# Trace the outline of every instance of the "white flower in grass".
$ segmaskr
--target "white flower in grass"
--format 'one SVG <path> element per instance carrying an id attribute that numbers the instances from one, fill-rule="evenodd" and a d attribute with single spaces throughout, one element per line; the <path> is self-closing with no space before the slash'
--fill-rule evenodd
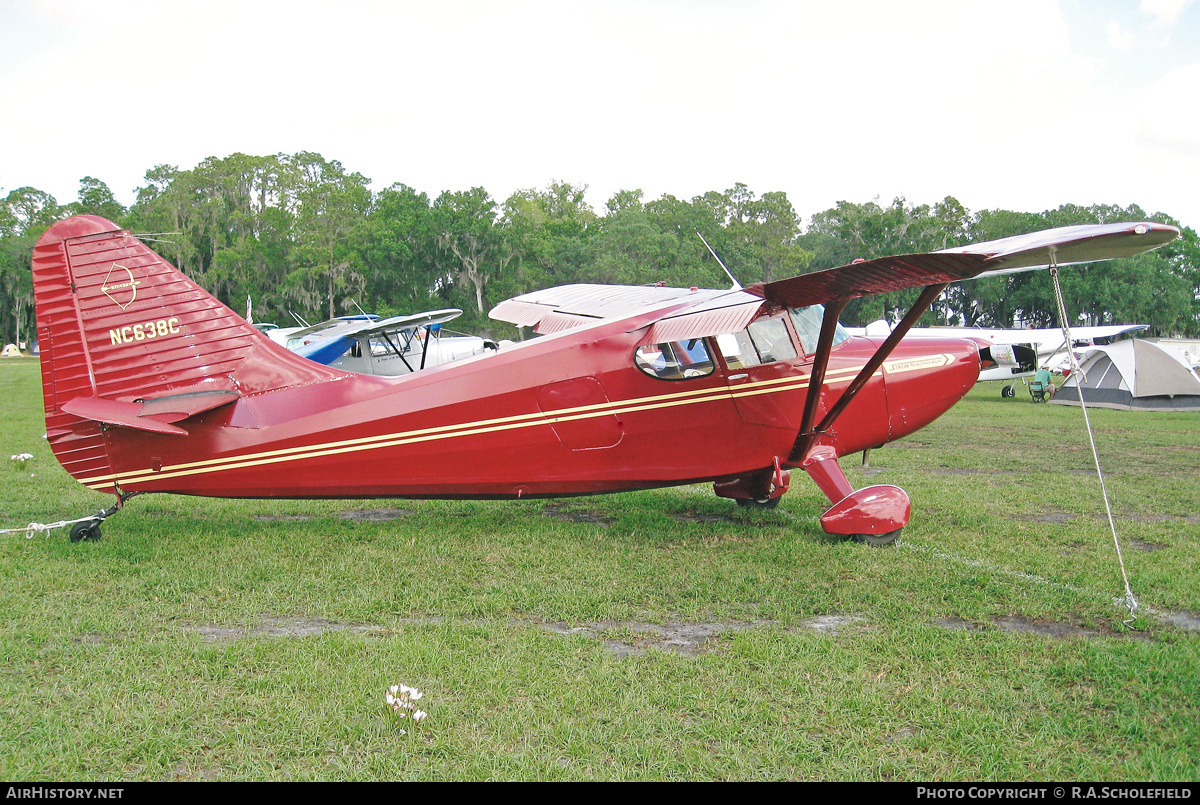
<path id="1" fill-rule="evenodd" d="M 429 714 L 416 708 L 415 701 L 422 698 L 424 694 L 416 688 L 401 684 L 390 686 L 385 694 L 385 702 L 386 710 L 394 724 L 407 723 L 410 719 L 414 722 L 425 720 Z M 401 728 L 398 732 L 403 735 L 408 733 Z"/>

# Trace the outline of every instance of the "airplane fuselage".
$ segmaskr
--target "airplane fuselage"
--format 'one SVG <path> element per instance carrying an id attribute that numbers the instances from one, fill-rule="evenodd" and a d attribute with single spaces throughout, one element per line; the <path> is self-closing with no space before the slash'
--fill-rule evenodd
<path id="1" fill-rule="evenodd" d="M 737 477 L 769 468 L 778 458 L 785 467 L 798 429 L 812 363 L 799 349 L 795 358 L 733 369 L 713 339 L 706 339 L 713 365 L 708 375 L 667 381 L 637 369 L 634 357 L 642 334 L 624 324 L 596 325 L 525 342 L 502 351 L 396 378 L 349 374 L 248 396 L 188 420 L 186 437 L 115 428 L 102 434 L 111 470 L 79 479 L 91 488 L 125 495 L 152 491 L 233 497 L 387 497 L 451 498 L 574 495 L 672 485 Z M 980 368 L 977 346 L 967 339 L 903 344 L 866 385 L 834 429 L 821 439 L 840 455 L 880 445 L 922 428 L 954 404 L 974 383 Z M 822 411 L 833 402 L 878 346 L 879 340 L 853 338 L 834 348 L 822 393 Z"/>

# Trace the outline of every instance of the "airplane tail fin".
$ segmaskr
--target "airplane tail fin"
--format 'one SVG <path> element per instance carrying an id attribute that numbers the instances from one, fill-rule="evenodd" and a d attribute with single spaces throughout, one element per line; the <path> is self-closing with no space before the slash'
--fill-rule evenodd
<path id="1" fill-rule="evenodd" d="M 109 426 L 118 426 L 114 434 L 130 430 L 187 437 L 187 419 L 233 402 L 244 395 L 339 377 L 343 374 L 305 360 L 274 343 L 125 230 L 99 216 L 78 216 L 55 223 L 35 245 L 32 267 L 48 439 L 61 463 L 76 478 L 102 476 L 113 471 L 108 453 Z"/>

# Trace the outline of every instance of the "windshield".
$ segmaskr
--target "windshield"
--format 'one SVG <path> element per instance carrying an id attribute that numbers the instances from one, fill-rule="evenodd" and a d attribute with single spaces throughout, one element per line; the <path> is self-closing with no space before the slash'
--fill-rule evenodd
<path id="1" fill-rule="evenodd" d="M 801 344 L 805 353 L 810 355 L 816 352 L 825 308 L 821 305 L 813 305 L 808 307 L 798 308 L 792 308 L 790 311 L 793 323 L 801 340 Z M 834 347 L 850 338 L 849 332 L 838 322 L 836 326 L 833 342 Z"/>

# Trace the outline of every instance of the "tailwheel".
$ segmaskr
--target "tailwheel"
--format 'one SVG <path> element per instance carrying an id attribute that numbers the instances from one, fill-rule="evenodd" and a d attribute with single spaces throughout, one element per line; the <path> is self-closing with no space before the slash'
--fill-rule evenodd
<path id="1" fill-rule="evenodd" d="M 739 507 L 745 507 L 759 509 L 772 509 L 778 506 L 782 497 L 776 497 L 763 500 L 759 500 L 748 498 L 736 498 Z"/>
<path id="2" fill-rule="evenodd" d="M 69 538 L 72 543 L 84 541 L 97 541 L 101 539 L 101 523 L 118 511 L 126 498 L 122 497 L 117 504 L 107 509 L 102 510 L 92 517 L 72 524 L 69 534 Z"/>
<path id="3" fill-rule="evenodd" d="M 853 534 L 849 536 L 852 540 L 873 546 L 880 547 L 893 544 L 899 537 L 903 529 L 899 528 L 890 532 L 879 534 Z"/>
<path id="4" fill-rule="evenodd" d="M 75 523 L 71 528 L 69 534 L 69 538 L 72 543 L 83 541 L 97 541 L 101 539 L 100 520 L 91 520 L 83 522 Z"/>

